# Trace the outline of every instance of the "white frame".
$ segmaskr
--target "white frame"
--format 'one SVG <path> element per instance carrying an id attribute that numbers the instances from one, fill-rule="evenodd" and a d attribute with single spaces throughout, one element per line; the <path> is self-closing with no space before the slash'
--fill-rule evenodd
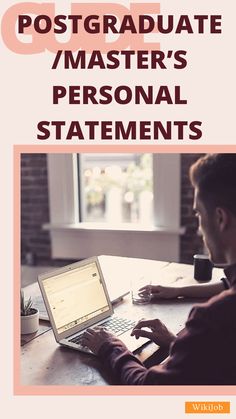
<path id="1" fill-rule="evenodd" d="M 154 212 L 155 226 L 148 228 L 140 228 L 136 226 L 116 226 L 104 224 L 88 223 L 79 223 L 79 216 L 77 155 L 72 153 L 68 154 L 48 154 L 48 175 L 50 218 L 50 223 L 43 227 L 50 230 L 52 246 L 52 257 L 66 259 L 80 259 L 102 254 L 107 254 L 120 256 L 137 257 L 173 261 L 179 262 L 180 234 L 184 233 L 180 225 L 180 154 L 153 154 L 153 170 L 154 192 Z"/>

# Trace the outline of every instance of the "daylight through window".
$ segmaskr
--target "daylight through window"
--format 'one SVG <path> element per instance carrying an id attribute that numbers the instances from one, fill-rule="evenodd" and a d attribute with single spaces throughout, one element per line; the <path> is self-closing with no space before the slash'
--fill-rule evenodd
<path id="1" fill-rule="evenodd" d="M 153 224 L 153 166 L 151 154 L 83 154 L 78 155 L 79 165 L 80 218 L 81 222 L 113 223 L 138 223 L 149 225 Z"/>

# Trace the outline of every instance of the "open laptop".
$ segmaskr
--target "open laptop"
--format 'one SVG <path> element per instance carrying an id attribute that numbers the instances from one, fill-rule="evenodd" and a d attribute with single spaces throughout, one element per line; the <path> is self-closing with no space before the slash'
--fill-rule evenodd
<path id="1" fill-rule="evenodd" d="M 118 319 L 113 316 L 113 308 L 107 290 L 102 271 L 97 257 L 93 258 L 87 259 L 47 273 L 39 275 L 38 280 L 41 291 L 55 337 L 56 341 L 60 344 L 83 352 L 92 353 L 87 347 L 82 346 L 81 341 L 82 336 L 85 330 L 89 327 L 100 325 L 113 332 L 125 343 L 129 350 L 134 352 L 139 349 L 149 341 L 145 338 L 136 339 L 130 336 L 131 331 L 137 321 L 129 319 Z"/>
<path id="2" fill-rule="evenodd" d="M 123 262 L 119 268 L 119 269 L 114 270 L 113 265 L 111 262 L 114 257 L 105 255 L 101 255 L 97 257 L 102 271 L 111 303 L 115 304 L 121 301 L 125 296 L 129 294 L 130 290 L 129 281 L 124 281 L 125 274 L 127 274 L 127 266 L 124 270 Z M 34 296 L 34 307 L 39 310 L 39 318 L 45 321 L 49 321 L 48 313 L 47 311 L 40 290 L 39 293 Z M 55 273 L 55 267 L 48 267 L 47 270 L 42 271 L 42 267 L 35 277 L 37 277 L 43 273 L 43 274 L 51 272 Z M 115 257 L 119 260 L 124 260 L 125 258 Z M 110 277 L 113 280 L 109 280 Z"/>

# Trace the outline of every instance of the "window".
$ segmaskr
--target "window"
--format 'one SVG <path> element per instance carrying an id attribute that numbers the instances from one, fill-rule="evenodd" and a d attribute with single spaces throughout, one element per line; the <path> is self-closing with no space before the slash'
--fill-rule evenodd
<path id="1" fill-rule="evenodd" d="M 140 193 L 146 192 L 145 188 L 137 195 L 136 200 L 128 193 L 134 190 L 125 190 L 122 183 L 117 187 L 123 190 L 119 199 L 119 220 L 104 222 L 105 218 L 108 221 L 106 197 L 105 191 L 101 192 L 98 208 L 90 208 L 91 204 L 86 197 L 86 187 L 90 183 L 83 180 L 87 170 L 92 171 L 96 166 L 95 175 L 104 172 L 104 165 L 117 166 L 120 177 L 126 177 L 129 167 L 135 167 L 139 174 L 144 164 L 141 155 L 132 153 L 111 155 L 106 154 L 80 154 L 80 168 L 78 168 L 78 155 L 71 153 L 48 154 L 49 203 L 50 209 L 50 224 L 43 226 L 51 231 L 52 257 L 66 259 L 82 259 L 91 256 L 103 254 L 173 261 L 179 261 L 180 235 L 183 230 L 180 226 L 180 155 L 168 153 L 152 154 L 144 154 L 143 158 L 152 170 L 149 179 L 153 197 L 152 205 L 153 211 L 152 224 L 140 223 L 141 206 L 136 205 L 140 200 Z M 136 202 L 133 210 L 129 201 Z M 103 164 L 99 167 L 98 160 Z M 138 183 L 143 179 L 143 173 Z M 148 213 L 145 203 L 146 212 Z"/>
<path id="2" fill-rule="evenodd" d="M 129 223 L 135 223 L 153 225 L 153 179 L 152 154 L 84 154 L 78 155 L 80 172 L 79 181 L 81 220 L 83 222 Z"/>

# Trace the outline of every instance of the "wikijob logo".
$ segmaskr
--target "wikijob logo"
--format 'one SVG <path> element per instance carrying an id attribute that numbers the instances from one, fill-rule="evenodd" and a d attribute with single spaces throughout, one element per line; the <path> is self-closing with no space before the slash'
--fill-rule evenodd
<path id="1" fill-rule="evenodd" d="M 185 413 L 190 414 L 208 414 L 206 413 L 213 414 L 220 414 L 218 413 L 225 414 L 230 413 L 230 402 L 222 401 L 218 402 L 210 401 L 187 401 L 189 402 L 185 402 Z"/>

